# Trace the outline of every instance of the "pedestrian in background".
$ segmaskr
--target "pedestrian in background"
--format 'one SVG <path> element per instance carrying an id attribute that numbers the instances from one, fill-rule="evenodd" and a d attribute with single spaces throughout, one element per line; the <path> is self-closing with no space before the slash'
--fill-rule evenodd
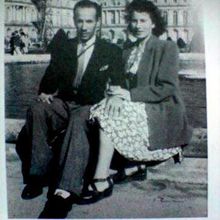
<path id="1" fill-rule="evenodd" d="M 18 55 L 22 54 L 21 51 L 20 44 L 21 46 L 21 38 L 19 33 L 17 30 L 13 32 L 10 40 L 10 51 L 11 55 Z"/>
<path id="2" fill-rule="evenodd" d="M 23 32 L 21 32 L 20 37 L 21 40 L 20 45 L 20 50 L 22 54 L 27 54 L 28 53 L 29 41 L 28 35 Z"/>

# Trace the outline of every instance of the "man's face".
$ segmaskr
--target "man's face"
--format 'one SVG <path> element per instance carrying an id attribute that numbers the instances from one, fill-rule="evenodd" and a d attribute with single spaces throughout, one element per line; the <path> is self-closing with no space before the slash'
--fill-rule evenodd
<path id="1" fill-rule="evenodd" d="M 97 24 L 98 22 L 96 16 L 96 9 L 94 8 L 80 8 L 80 7 L 76 9 L 74 17 L 74 22 L 77 30 L 77 34 L 79 38 L 82 42 L 86 42 L 87 41 L 93 37 L 96 31 Z"/>
<path id="2" fill-rule="evenodd" d="M 140 39 L 148 37 L 152 32 L 152 28 L 154 28 L 154 24 L 153 24 L 149 14 L 146 12 L 138 12 L 134 11 L 131 17 L 130 24 L 130 30 L 133 35 L 137 38 Z"/>

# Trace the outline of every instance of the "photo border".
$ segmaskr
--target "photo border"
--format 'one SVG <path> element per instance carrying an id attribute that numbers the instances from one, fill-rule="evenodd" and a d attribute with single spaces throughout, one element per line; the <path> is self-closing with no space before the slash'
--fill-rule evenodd
<path id="1" fill-rule="evenodd" d="M 207 94 L 208 138 L 208 214 L 208 218 L 191 218 L 189 220 L 198 219 L 203 219 L 218 220 L 220 215 L 220 143 L 220 73 L 220 4 L 219 0 L 205 0 L 204 3 L 204 12 L 205 18 L 204 25 L 205 47 L 207 86 L 206 94 Z M 0 127 L 0 165 L 1 169 L 0 174 L 1 185 L 0 192 L 0 219 L 7 219 L 7 201 L 6 178 L 6 168 L 5 139 L 4 135 L 5 127 L 4 122 L 5 118 L 4 109 L 5 104 L 4 101 L 4 7 L 0 7 L 0 12 L 0 67 L 0 106 L 1 104 L 0 113 L 1 120 Z M 4 5 L 4 0 L 0 0 L 1 5 Z M 177 219 L 181 219 L 179 218 L 172 218 L 172 220 Z M 180 218 L 183 219 L 188 219 L 190 218 Z M 168 218 L 161 218 L 165 220 Z"/>

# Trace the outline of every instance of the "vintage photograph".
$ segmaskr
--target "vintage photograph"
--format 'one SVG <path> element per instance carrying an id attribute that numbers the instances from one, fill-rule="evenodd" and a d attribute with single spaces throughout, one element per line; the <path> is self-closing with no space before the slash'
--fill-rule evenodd
<path id="1" fill-rule="evenodd" d="M 206 74 L 203 1 L 190 0 L 4 0 L 4 71 L 5 113 L 5 142 L 8 219 L 30 218 L 58 219 L 107 218 L 208 218 L 208 148 Z"/>

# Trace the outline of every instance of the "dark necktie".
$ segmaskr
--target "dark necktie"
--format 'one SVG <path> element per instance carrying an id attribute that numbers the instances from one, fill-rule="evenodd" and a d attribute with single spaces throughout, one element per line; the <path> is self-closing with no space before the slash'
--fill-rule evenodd
<path id="1" fill-rule="evenodd" d="M 81 49 L 78 56 L 77 67 L 77 73 L 73 83 L 73 87 L 76 88 L 78 88 L 81 82 L 84 72 L 85 55 L 85 53 L 87 49 L 86 50 L 85 45 L 82 45 Z"/>

